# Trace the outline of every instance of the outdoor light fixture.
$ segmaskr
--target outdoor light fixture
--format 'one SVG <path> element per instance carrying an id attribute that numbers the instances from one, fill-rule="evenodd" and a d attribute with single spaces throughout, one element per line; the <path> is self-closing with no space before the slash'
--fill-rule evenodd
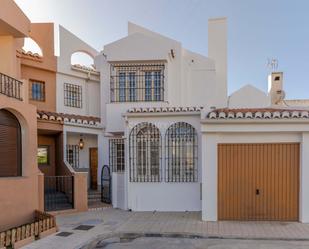
<path id="1" fill-rule="evenodd" d="M 82 137 L 82 134 L 78 144 L 80 150 L 82 150 L 84 147 L 84 141 Z"/>

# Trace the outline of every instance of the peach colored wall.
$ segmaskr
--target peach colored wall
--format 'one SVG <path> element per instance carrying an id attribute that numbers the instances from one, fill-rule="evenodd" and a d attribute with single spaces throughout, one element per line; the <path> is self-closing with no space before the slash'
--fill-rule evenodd
<path id="1" fill-rule="evenodd" d="M 41 110 L 52 111 L 56 111 L 56 81 L 57 59 L 54 53 L 54 27 L 53 23 L 32 23 L 31 28 L 30 37 L 35 40 L 42 50 L 43 56 L 40 60 L 35 60 L 30 57 L 21 55 L 21 78 L 29 80 L 36 80 L 45 82 L 45 101 L 33 101 L 29 100 L 29 102 L 37 106 L 37 108 Z"/>
<path id="2" fill-rule="evenodd" d="M 55 167 L 56 163 L 56 158 L 55 137 L 52 135 L 39 135 L 38 138 L 38 146 L 48 146 L 49 152 L 49 163 L 45 165 L 41 165 L 39 164 L 38 166 L 41 172 L 46 176 L 54 176 L 56 171 Z"/>
<path id="3" fill-rule="evenodd" d="M 16 37 L 22 37 L 27 36 L 30 30 L 30 21 L 27 17 L 21 10 L 14 1 L 10 0 L 1 0 L 0 17 L 0 35 L 10 35 Z"/>
<path id="4" fill-rule="evenodd" d="M 19 69 L 18 60 L 16 57 L 16 49 L 19 44 L 17 40 L 14 37 L 10 36 L 0 36 L 0 53 L 1 57 L 0 62 L 0 72 L 15 78 L 19 78 Z"/>
<path id="5" fill-rule="evenodd" d="M 0 178 L 0 231 L 15 226 L 28 222 L 32 217 L 34 210 L 39 208 L 39 196 L 38 179 L 39 171 L 37 167 L 37 130 L 36 107 L 25 102 L 27 101 L 20 101 L 13 98 L 6 97 L 5 95 L 0 94 L 0 109 L 6 109 L 14 113 L 20 122 L 22 130 L 22 177 L 4 177 Z"/>
<path id="6" fill-rule="evenodd" d="M 34 101 L 30 99 L 30 90 L 28 95 L 29 101 L 30 103 L 36 105 L 39 110 L 52 111 L 52 112 L 56 111 L 56 73 L 44 70 L 44 69 L 37 68 L 24 65 L 21 65 L 21 78 L 29 80 L 29 88 L 30 86 L 30 81 L 33 80 L 41 81 L 45 82 L 45 101 Z"/>

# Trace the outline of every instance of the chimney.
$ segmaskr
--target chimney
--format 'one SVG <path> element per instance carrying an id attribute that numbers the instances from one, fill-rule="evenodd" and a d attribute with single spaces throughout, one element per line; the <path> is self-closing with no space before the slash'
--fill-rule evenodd
<path id="1" fill-rule="evenodd" d="M 270 95 L 271 99 L 271 104 L 274 105 L 280 104 L 280 102 L 284 99 L 285 95 L 284 91 L 283 90 L 283 72 L 271 72 L 268 76 L 268 94 Z"/>
<path id="2" fill-rule="evenodd" d="M 217 92 L 216 96 L 217 100 L 223 100 L 218 105 L 226 106 L 227 102 L 227 18 L 221 18 L 209 19 L 208 24 L 208 57 L 214 60 L 215 63 Z"/>

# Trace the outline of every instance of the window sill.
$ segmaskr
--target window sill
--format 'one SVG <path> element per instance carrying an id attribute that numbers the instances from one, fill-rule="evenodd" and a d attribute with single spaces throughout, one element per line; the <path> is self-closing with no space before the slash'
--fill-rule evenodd
<path id="1" fill-rule="evenodd" d="M 18 180 L 30 178 L 27 176 L 7 176 L 1 177 L 0 175 L 0 181 L 5 180 Z"/>

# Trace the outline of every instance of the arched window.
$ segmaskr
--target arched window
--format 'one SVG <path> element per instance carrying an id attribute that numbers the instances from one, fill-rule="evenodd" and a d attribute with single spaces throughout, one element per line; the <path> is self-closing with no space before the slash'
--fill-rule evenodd
<path id="1" fill-rule="evenodd" d="M 179 122 L 170 126 L 167 131 L 165 136 L 166 158 L 166 182 L 193 182 L 197 181 L 197 156 L 198 152 L 197 147 L 197 134 L 195 128 L 191 125 L 187 123 L 183 122 Z"/>
<path id="2" fill-rule="evenodd" d="M 43 56 L 42 49 L 40 47 L 33 39 L 29 38 L 25 38 L 24 40 L 24 44 L 23 49 L 25 52 L 30 52 L 34 54 L 38 54 L 39 56 Z"/>
<path id="3" fill-rule="evenodd" d="M 8 177 L 21 176 L 22 172 L 21 159 L 21 128 L 19 122 L 15 116 L 10 112 L 1 108 L 0 113 L 0 177 Z"/>
<path id="4" fill-rule="evenodd" d="M 133 128 L 130 134 L 129 139 L 130 170 L 130 182 L 157 182 L 161 181 L 161 137 L 159 129 L 155 125 L 148 123 L 144 122 L 137 125 Z"/>

